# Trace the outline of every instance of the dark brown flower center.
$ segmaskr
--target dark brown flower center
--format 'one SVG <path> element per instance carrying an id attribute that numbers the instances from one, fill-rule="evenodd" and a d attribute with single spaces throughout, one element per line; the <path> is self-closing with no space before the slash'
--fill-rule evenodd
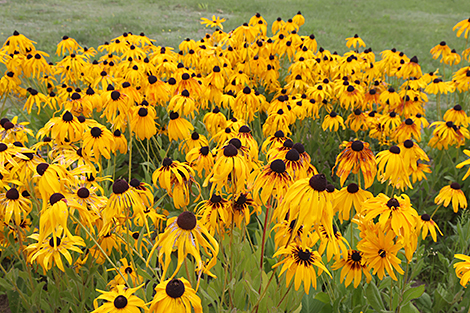
<path id="1" fill-rule="evenodd" d="M 172 111 L 169 116 L 171 120 L 174 120 L 179 118 L 179 114 L 176 112 L 174 112 Z"/>
<path id="2" fill-rule="evenodd" d="M 318 174 L 313 176 L 312 176 L 309 181 L 309 184 L 314 190 L 319 191 L 325 191 L 326 189 L 327 183 L 326 176 L 323 174 Z"/>
<path id="3" fill-rule="evenodd" d="M 408 149 L 414 146 L 414 144 L 412 140 L 408 139 L 404 141 L 404 147 L 408 148 Z"/>
<path id="4" fill-rule="evenodd" d="M 187 211 L 186 211 L 182 213 L 177 217 L 177 224 L 181 229 L 186 230 L 191 230 L 195 228 L 197 221 L 195 216 L 194 213 Z"/>
<path id="5" fill-rule="evenodd" d="M 131 179 L 131 180 L 129 184 L 133 187 L 135 188 L 140 186 L 140 180 L 139 180 L 135 178 Z"/>
<path id="6" fill-rule="evenodd" d="M 426 214 L 421 215 L 421 219 L 426 222 L 430 221 L 431 219 L 430 215 L 425 213 Z"/>
<path id="7" fill-rule="evenodd" d="M 390 198 L 392 199 L 388 200 L 386 204 L 390 209 L 395 208 L 401 207 L 400 206 L 399 201 L 395 198 Z"/>
<path id="8" fill-rule="evenodd" d="M 19 193 L 17 189 L 16 188 L 12 188 L 6 192 L 6 198 L 10 200 L 15 200 L 19 199 Z"/>
<path id="9" fill-rule="evenodd" d="M 50 165 L 46 163 L 43 163 L 39 164 L 36 168 L 37 173 L 41 176 L 43 175 L 48 168 L 49 166 Z"/>
<path id="10" fill-rule="evenodd" d="M 68 111 L 64 113 L 62 117 L 62 120 L 65 122 L 69 122 L 73 120 L 73 115 Z"/>
<path id="11" fill-rule="evenodd" d="M 203 156 L 207 156 L 209 152 L 209 147 L 207 146 L 203 146 L 205 147 L 201 147 L 199 151 L 200 151 L 200 152 Z"/>
<path id="12" fill-rule="evenodd" d="M 113 189 L 113 193 L 117 194 L 121 194 L 125 192 L 129 189 L 129 185 L 125 180 L 121 179 L 117 179 L 114 183 L 112 189 Z"/>
<path id="13" fill-rule="evenodd" d="M 77 194 L 80 198 L 84 199 L 88 198 L 90 194 L 89 190 L 85 187 L 81 187 L 83 188 L 78 189 Z"/>
<path id="14" fill-rule="evenodd" d="M 57 248 L 61 243 L 61 239 L 57 237 L 51 237 L 49 241 L 49 245 L 52 247 L 54 247 L 54 238 L 57 240 L 55 241 Z"/>
<path id="15" fill-rule="evenodd" d="M 378 254 L 381 258 L 385 258 L 386 256 L 386 251 L 382 249 L 381 248 L 378 252 Z"/>
<path id="16" fill-rule="evenodd" d="M 352 183 L 348 185 L 347 190 L 348 192 L 352 194 L 358 192 L 359 190 L 359 188 L 357 184 L 353 183 Z"/>
<path id="17" fill-rule="evenodd" d="M 225 148 L 224 146 L 224 150 L 223 152 L 225 157 L 235 157 L 238 153 L 237 147 L 232 144 L 228 144 Z"/>
<path id="18" fill-rule="evenodd" d="M 98 127 L 94 127 L 90 130 L 92 137 L 97 138 L 98 138 L 102 135 L 103 131 Z"/>
<path id="19" fill-rule="evenodd" d="M 461 189 L 461 185 L 459 183 L 455 182 L 453 182 L 450 186 L 451 188 L 455 190 L 459 190 Z"/>
<path id="20" fill-rule="evenodd" d="M 116 309 L 122 309 L 126 307 L 128 303 L 128 301 L 126 297 L 122 295 L 120 295 L 116 297 L 113 303 Z"/>
<path id="21" fill-rule="evenodd" d="M 184 293 L 185 292 L 185 288 L 184 284 L 181 280 L 177 279 L 173 279 L 167 283 L 166 290 L 167 295 L 172 298 L 180 298 Z"/>
<path id="22" fill-rule="evenodd" d="M 284 161 L 280 159 L 275 159 L 277 160 L 272 161 L 270 165 L 270 169 L 275 172 L 280 174 L 285 172 L 286 168 L 285 163 Z"/>
<path id="23" fill-rule="evenodd" d="M 232 138 L 229 142 L 229 144 L 235 145 L 234 146 L 238 149 L 240 149 L 242 147 L 242 143 L 241 143 L 240 139 L 236 138 Z"/>
<path id="24" fill-rule="evenodd" d="M 147 108 L 143 108 L 143 107 L 139 109 L 138 114 L 140 117 L 144 117 L 148 115 L 148 110 Z"/>
<path id="25" fill-rule="evenodd" d="M 290 161 L 298 161 L 300 159 L 300 155 L 298 151 L 294 148 L 292 148 L 292 149 L 288 151 L 285 158 Z"/>
<path id="26" fill-rule="evenodd" d="M 214 193 L 211 197 L 210 200 L 210 202 L 215 203 L 219 203 L 222 199 L 222 197 L 221 196 Z"/>
<path id="27" fill-rule="evenodd" d="M 171 158 L 165 158 L 162 163 L 163 166 L 166 167 L 170 166 L 173 162 Z"/>
<path id="28" fill-rule="evenodd" d="M 390 147 L 389 151 L 394 154 L 400 154 L 400 149 L 399 147 L 394 145 L 395 146 Z"/>
<path id="29" fill-rule="evenodd" d="M 355 262 L 360 262 L 362 258 L 359 252 L 357 251 L 353 251 L 351 254 L 351 259 Z"/>
<path id="30" fill-rule="evenodd" d="M 111 99 L 115 101 L 117 101 L 120 97 L 120 92 L 115 90 L 111 92 Z"/>
<path id="31" fill-rule="evenodd" d="M 300 247 L 297 253 L 297 257 L 298 256 L 300 260 L 304 261 L 308 261 L 310 259 L 311 253 L 308 249 L 302 250 Z"/>
<path id="32" fill-rule="evenodd" d="M 65 198 L 63 194 L 59 193 L 55 193 L 51 195 L 49 200 L 51 205 L 53 205 L 59 201 Z"/>
<path id="33" fill-rule="evenodd" d="M 362 151 L 364 147 L 364 145 L 362 141 L 356 140 L 357 141 L 353 141 L 351 145 L 352 150 L 358 152 Z"/>

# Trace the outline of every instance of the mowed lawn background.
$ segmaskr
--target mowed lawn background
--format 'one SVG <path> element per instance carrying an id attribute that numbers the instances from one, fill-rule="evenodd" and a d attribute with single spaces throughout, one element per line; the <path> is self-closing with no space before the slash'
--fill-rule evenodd
<path id="1" fill-rule="evenodd" d="M 445 41 L 451 48 L 461 52 L 465 47 L 466 39 L 456 37 L 451 28 L 458 22 L 470 17 L 470 4 L 468 0 L 396 0 L 392 1 L 378 0 L 299 0 L 283 1 L 249 0 L 174 1 L 166 0 L 64 0 L 60 1 L 42 0 L 0 0 L 0 42 L 2 43 L 16 30 L 37 42 L 37 49 L 50 53 L 52 62 L 58 59 L 51 56 L 63 35 L 67 35 L 77 40 L 81 45 L 95 47 L 120 35 L 124 32 L 145 33 L 149 38 L 156 39 L 158 45 L 175 47 L 176 52 L 179 43 L 186 38 L 199 39 L 208 31 L 200 23 L 200 17 L 210 18 L 214 15 L 226 18 L 224 30 L 229 31 L 249 20 L 257 11 L 269 22 L 269 28 L 276 18 L 289 19 L 300 10 L 307 22 L 300 29 L 300 35 L 314 34 L 319 45 L 333 52 L 344 53 L 347 49 L 344 39 L 357 33 L 375 53 L 388 49 L 395 48 L 410 57 L 417 55 L 424 71 L 436 70 L 440 62 L 431 59 L 429 50 L 440 42 Z"/>

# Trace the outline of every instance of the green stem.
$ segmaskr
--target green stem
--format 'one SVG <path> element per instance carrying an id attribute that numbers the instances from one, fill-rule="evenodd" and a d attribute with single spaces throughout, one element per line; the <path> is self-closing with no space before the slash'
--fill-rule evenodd
<path id="1" fill-rule="evenodd" d="M 265 288 L 258 299 L 258 300 L 255 305 L 250 312 L 252 313 L 256 311 L 257 313 L 259 304 L 264 297 L 267 291 L 269 286 L 272 281 L 274 276 L 277 269 L 276 267 L 272 272 L 271 276 Z"/>

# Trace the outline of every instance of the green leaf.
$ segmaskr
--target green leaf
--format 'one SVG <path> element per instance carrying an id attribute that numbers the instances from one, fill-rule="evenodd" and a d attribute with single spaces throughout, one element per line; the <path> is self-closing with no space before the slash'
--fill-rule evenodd
<path id="1" fill-rule="evenodd" d="M 383 310 L 385 310 L 379 290 L 375 284 L 371 283 L 366 287 L 365 294 L 366 292 L 366 297 L 369 303 L 374 309 L 375 310 L 379 312 Z"/>
<path id="2" fill-rule="evenodd" d="M 410 302 L 409 302 L 405 305 L 401 306 L 401 308 L 400 312 L 405 313 L 419 313 L 420 311 Z"/>
<path id="3" fill-rule="evenodd" d="M 405 291 L 404 295 L 403 296 L 402 305 L 404 305 L 406 304 L 413 299 L 419 298 L 424 292 L 425 291 L 425 287 L 424 284 L 417 287 L 411 288 Z"/>
<path id="4" fill-rule="evenodd" d="M 302 309 L 302 303 L 301 303 L 298 308 L 294 311 L 291 313 L 300 313 Z"/>

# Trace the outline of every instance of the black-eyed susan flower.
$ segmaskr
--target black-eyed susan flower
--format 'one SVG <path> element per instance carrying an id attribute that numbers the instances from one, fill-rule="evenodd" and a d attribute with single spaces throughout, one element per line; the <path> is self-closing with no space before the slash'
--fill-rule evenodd
<path id="1" fill-rule="evenodd" d="M 76 142 L 82 139 L 84 129 L 83 125 L 79 122 L 77 117 L 73 116 L 69 111 L 65 111 L 61 117 L 54 117 L 50 119 L 40 131 L 38 131 L 38 136 L 43 136 L 50 133 L 50 137 L 54 139 L 57 143 L 64 144 L 68 142 Z"/>
<path id="2" fill-rule="evenodd" d="M 62 166 L 60 165 L 44 163 L 40 163 L 36 168 L 37 175 L 36 173 L 33 177 L 33 180 L 36 184 L 37 189 L 40 195 L 43 200 L 43 205 L 46 205 L 49 198 L 53 193 L 62 192 L 66 192 L 66 186 L 72 185 L 74 181 L 74 177 Z"/>
<path id="3" fill-rule="evenodd" d="M 211 136 L 213 136 L 220 131 L 226 128 L 226 117 L 221 113 L 219 108 L 217 106 L 210 112 L 205 114 L 203 120 L 204 125 L 205 124 L 206 128 Z"/>
<path id="4" fill-rule="evenodd" d="M 445 121 L 451 121 L 455 124 L 454 125 L 466 127 L 468 126 L 468 121 L 469 119 L 465 111 L 463 110 L 461 105 L 458 104 L 453 107 L 445 112 L 444 117 L 443 117 Z"/>
<path id="5" fill-rule="evenodd" d="M 197 148 L 197 147 L 190 150 L 186 155 L 186 160 L 191 168 L 192 168 L 197 172 L 198 176 L 202 178 L 204 171 L 204 175 L 208 175 L 214 165 L 215 161 L 213 153 L 210 151 L 209 146 L 202 146 L 204 147 Z"/>
<path id="6" fill-rule="evenodd" d="M 109 228 L 114 218 L 119 216 L 121 214 L 127 214 L 129 209 L 134 206 L 134 210 L 140 211 L 144 211 L 144 203 L 140 197 L 134 189 L 130 188 L 129 184 L 124 179 L 118 179 L 113 182 L 112 188 L 112 193 L 108 200 L 105 208 L 102 212 L 104 226 L 101 232 L 102 235 L 109 232 Z"/>
<path id="7" fill-rule="evenodd" d="M 0 214 L 5 224 L 9 224 L 11 219 L 16 225 L 20 225 L 22 220 L 24 220 L 29 213 L 31 212 L 32 208 L 32 204 L 30 200 L 22 195 L 17 188 L 13 187 L 4 193 L 0 194 Z"/>
<path id="8" fill-rule="evenodd" d="M 213 15 L 211 20 L 210 20 L 206 18 L 201 18 L 201 24 L 206 26 L 207 27 L 217 27 L 223 30 L 223 25 L 221 24 L 227 20 L 225 18 L 215 17 L 215 15 Z"/>
<path id="9" fill-rule="evenodd" d="M 201 217 L 200 222 L 204 225 L 211 235 L 217 232 L 219 235 L 223 235 L 225 227 L 230 225 L 229 220 L 229 214 L 232 214 L 229 211 L 229 201 L 225 199 L 220 195 L 214 193 L 209 200 L 204 200 L 198 203 L 195 210 L 197 215 Z"/>
<path id="10" fill-rule="evenodd" d="M 392 136 L 393 140 L 397 142 L 398 143 L 403 143 L 405 140 L 413 138 L 420 143 L 421 139 L 421 131 L 420 126 L 415 123 L 412 118 L 408 118 L 403 121 L 403 123 L 396 128 L 395 129 L 391 136 Z"/>
<path id="11" fill-rule="evenodd" d="M 127 285 L 128 287 L 133 286 L 137 286 L 143 282 L 143 277 L 139 275 L 133 265 L 129 263 L 126 258 L 121 258 L 120 261 L 121 265 L 118 269 L 112 268 L 107 271 L 118 271 L 112 281 L 107 284 L 113 289 L 118 288 L 119 285 Z"/>
<path id="12" fill-rule="evenodd" d="M 450 54 L 451 50 L 448 46 L 445 41 L 441 41 L 438 45 L 434 46 L 430 51 L 430 52 L 432 55 L 433 59 L 437 59 L 442 55 L 443 57 L 449 54 Z"/>
<path id="13" fill-rule="evenodd" d="M 212 183 L 211 190 L 212 194 L 216 189 L 219 194 L 224 186 L 227 191 L 238 193 L 239 192 L 243 192 L 245 188 L 245 184 L 249 174 L 249 168 L 246 159 L 233 144 L 229 144 L 218 150 L 215 161 L 215 165 L 205 180 L 203 186 L 204 187 L 208 186 L 209 182 Z"/>
<path id="14" fill-rule="evenodd" d="M 112 133 L 105 127 L 101 125 L 97 124 L 89 130 L 84 133 L 83 138 L 83 154 L 94 159 L 99 161 L 101 156 L 105 157 L 106 159 L 110 159 L 112 151 L 114 147 L 114 138 Z"/>
<path id="15" fill-rule="evenodd" d="M 451 146 L 456 145 L 454 146 L 459 147 L 464 144 L 466 139 L 470 138 L 470 134 L 467 128 L 457 126 L 451 121 L 443 122 L 445 121 L 436 121 L 429 126 L 436 126 L 433 132 L 433 136 L 428 143 L 429 146 L 438 148 L 439 150 L 446 149 L 446 150 Z"/>
<path id="16" fill-rule="evenodd" d="M 470 30 L 470 17 L 469 19 L 460 21 L 453 27 L 453 31 L 457 30 L 457 37 L 460 37 L 463 33 L 465 38 L 467 38 Z"/>
<path id="17" fill-rule="evenodd" d="M 36 42 L 29 39 L 22 34 L 15 30 L 12 35 L 13 36 L 8 37 L 4 44 L 3 43 L 3 48 L 5 48 L 8 54 L 14 54 L 16 50 L 17 51 L 22 54 L 25 54 L 31 51 L 35 50 L 34 44 L 36 44 Z"/>
<path id="18" fill-rule="evenodd" d="M 352 37 L 350 37 L 346 38 L 346 45 L 349 49 L 352 45 L 352 47 L 357 48 L 364 47 L 366 46 L 363 40 L 356 34 Z"/>
<path id="19" fill-rule="evenodd" d="M 286 170 L 286 166 L 284 161 L 280 159 L 276 159 L 269 164 L 265 166 L 257 176 L 253 184 L 254 198 L 257 203 L 266 205 L 271 204 L 276 200 L 280 201 L 284 196 L 288 188 L 292 182 L 292 178 Z"/>
<path id="20" fill-rule="evenodd" d="M 402 190 L 406 188 L 412 188 L 411 181 L 410 183 L 409 176 L 410 174 L 408 170 L 409 169 L 408 165 L 401 154 L 401 149 L 397 146 L 391 146 L 388 150 L 382 151 L 377 154 L 376 158 L 378 170 L 377 174 L 378 180 L 382 182 L 388 181 L 390 185 L 394 187 Z"/>
<path id="21" fill-rule="evenodd" d="M 162 166 L 155 171 L 152 175 L 152 180 L 155 186 L 163 188 L 170 194 L 172 190 L 172 185 L 175 180 L 181 184 L 183 183 L 184 177 L 188 177 L 193 174 L 192 170 L 188 164 L 179 162 L 180 161 L 169 159 L 171 158 L 165 158 L 162 163 Z"/>
<path id="22" fill-rule="evenodd" d="M 372 231 L 366 232 L 366 236 L 358 243 L 358 250 L 363 253 L 368 269 L 373 269 L 372 274 L 377 274 L 379 279 L 382 280 L 387 272 L 393 280 L 397 280 L 395 272 L 396 271 L 403 276 L 404 272 L 400 266 L 401 260 L 396 256 L 398 252 L 402 247 L 399 243 L 394 243 L 395 233 L 390 231 L 385 233 L 383 230 L 379 230 L 377 233 Z"/>
<path id="23" fill-rule="evenodd" d="M 122 154 L 126 154 L 128 150 L 127 141 L 125 137 L 119 129 L 116 129 L 113 133 L 114 145 L 112 151 L 114 153 L 116 153 L 118 151 Z"/>
<path id="24" fill-rule="evenodd" d="M 460 284 L 465 287 L 466 287 L 470 279 L 470 256 L 469 256 L 462 254 L 456 254 L 455 253 L 454 258 L 464 261 L 462 262 L 458 262 L 453 265 L 457 276 L 460 280 Z"/>
<path id="25" fill-rule="evenodd" d="M 207 138 L 203 135 L 195 131 L 188 137 L 183 141 L 180 144 L 179 149 L 182 149 L 185 154 L 186 154 L 191 150 L 194 148 L 200 148 L 206 146 L 208 146 L 208 142 Z"/>
<path id="26" fill-rule="evenodd" d="M 176 247 L 178 250 L 178 259 L 176 267 L 170 278 L 174 277 L 182 265 L 188 254 L 193 256 L 197 267 L 207 275 L 214 276 L 209 270 L 217 263 L 217 255 L 219 250 L 219 246 L 217 242 L 210 234 L 205 227 L 198 222 L 193 212 L 185 211 L 176 217 L 170 218 L 167 222 L 167 226 L 164 232 L 159 235 L 155 244 L 149 254 L 147 264 L 150 260 L 153 253 L 159 248 L 158 253 L 158 259 L 163 268 L 162 278 L 165 278 L 171 261 L 171 255 Z M 209 260 L 207 263 L 203 263 L 201 247 L 203 248 Z"/>
<path id="27" fill-rule="evenodd" d="M 417 227 L 417 232 L 421 231 L 423 241 L 427 236 L 428 232 L 430 233 L 433 240 L 435 242 L 437 241 L 437 237 L 436 228 L 442 237 L 443 235 L 436 222 L 432 219 L 430 215 L 425 213 L 420 216 L 418 220 Z"/>
<path id="28" fill-rule="evenodd" d="M 331 275 L 323 263 L 320 255 L 318 252 L 308 248 L 304 248 L 296 244 L 292 244 L 287 247 L 281 248 L 273 255 L 273 257 L 284 256 L 284 258 L 273 266 L 274 267 L 282 266 L 279 276 L 286 272 L 286 286 L 288 286 L 293 277 L 295 290 L 299 289 L 302 282 L 304 283 L 304 290 L 306 294 L 309 294 L 310 288 L 312 285 L 316 290 L 317 284 L 317 276 L 320 276 L 324 272 L 328 274 L 331 278 Z"/>
<path id="29" fill-rule="evenodd" d="M 362 213 L 362 206 L 365 201 L 373 197 L 372 193 L 366 190 L 361 189 L 356 183 L 350 183 L 347 187 L 343 187 L 339 192 L 335 193 L 334 203 L 334 207 L 335 211 L 339 212 L 338 216 L 341 222 L 345 220 L 349 220 L 351 215 L 350 211 L 353 207 L 356 213 Z M 352 214 L 353 217 L 356 214 Z"/>
<path id="30" fill-rule="evenodd" d="M 344 150 L 340 152 L 336 159 L 334 168 L 332 170 L 333 173 L 336 168 L 336 174 L 340 179 L 341 186 L 342 186 L 350 173 L 357 174 L 361 171 L 363 175 L 364 179 L 365 188 L 370 187 L 374 181 L 377 170 L 376 160 L 373 153 L 369 148 L 369 143 L 358 140 L 348 142 L 344 141 L 339 148 L 344 147 Z"/>
<path id="31" fill-rule="evenodd" d="M 135 107 L 133 111 L 130 123 L 131 129 L 136 135 L 140 140 L 149 139 L 157 133 L 157 125 L 155 121 L 156 117 L 156 113 L 155 109 L 151 106 L 150 107 L 146 101 L 147 105 L 143 105 Z"/>
<path id="32" fill-rule="evenodd" d="M 335 271 L 341 268 L 340 280 L 343 281 L 346 287 L 350 285 L 354 279 L 354 288 L 357 288 L 360 283 L 362 279 L 362 274 L 364 274 L 366 278 L 367 283 L 371 282 L 372 277 L 369 269 L 368 269 L 362 252 L 360 251 L 349 249 L 347 258 L 342 258 L 334 263 L 332 267 Z"/>
<path id="33" fill-rule="evenodd" d="M 96 309 L 91 313 L 104 313 L 121 312 L 123 313 L 140 312 L 140 308 L 141 309 L 147 310 L 147 306 L 143 300 L 134 295 L 135 292 L 143 286 L 143 284 L 139 286 L 134 288 L 130 288 L 122 284 L 123 285 L 118 285 L 113 289 L 109 291 L 97 290 L 102 294 L 96 298 L 94 303 Z M 101 299 L 107 301 L 97 308 L 97 300 Z"/>
<path id="34" fill-rule="evenodd" d="M 399 196 L 395 196 L 391 198 L 382 193 L 380 193 L 377 197 L 371 198 L 363 203 L 362 212 L 365 221 L 369 221 L 379 216 L 378 221 L 382 229 L 390 229 L 398 236 L 403 236 L 407 240 L 415 229 L 416 223 L 416 219 L 418 215 L 416 211 L 412 206 L 409 198 L 405 193 Z"/>
<path id="35" fill-rule="evenodd" d="M 439 192 L 439 194 L 435 197 L 434 202 L 438 205 L 443 205 L 447 208 L 452 201 L 452 205 L 454 213 L 457 213 L 459 208 L 466 209 L 467 207 L 467 200 L 465 195 L 461 188 L 461 184 L 454 182 L 442 188 Z"/>
<path id="36" fill-rule="evenodd" d="M 40 234 L 34 233 L 28 237 L 38 242 L 31 244 L 26 247 L 26 251 L 28 251 L 28 262 L 32 263 L 37 262 L 43 269 L 45 273 L 55 264 L 61 271 L 65 272 L 62 256 L 66 259 L 69 264 L 73 265 L 71 251 L 82 253 L 82 250 L 77 246 L 86 246 L 82 238 L 78 236 L 74 236 L 60 229 L 56 234 L 56 236 L 47 237 L 40 240 Z"/>
<path id="37" fill-rule="evenodd" d="M 327 261 L 330 261 L 333 256 L 335 257 L 335 260 L 339 260 L 341 256 L 346 259 L 349 246 L 349 244 L 345 238 L 340 233 L 335 225 L 332 226 L 333 230 L 333 236 L 329 236 L 327 229 L 323 225 L 319 225 L 317 229 L 313 235 L 314 236 L 313 241 L 315 242 L 320 238 L 320 244 L 318 250 L 319 254 L 323 255 L 326 250 Z"/>
<path id="38" fill-rule="evenodd" d="M 190 136 L 192 130 L 194 130 L 194 126 L 190 122 L 185 119 L 180 117 L 180 115 L 176 112 L 170 112 L 169 114 L 170 120 L 168 126 L 168 136 L 170 141 L 174 141 L 183 140 Z"/>
<path id="39" fill-rule="evenodd" d="M 193 308 L 195 313 L 202 313 L 202 307 L 200 298 L 196 295 L 196 291 L 191 286 L 189 282 L 184 278 L 173 278 L 175 279 L 170 279 L 160 282 L 155 288 L 155 295 L 153 299 L 149 304 L 149 313 L 181 312 L 191 312 Z"/>
<path id="40" fill-rule="evenodd" d="M 302 225 L 304 229 L 302 240 L 302 246 L 305 246 L 307 242 L 306 238 L 309 232 L 315 227 L 320 225 L 324 225 L 327 232 L 332 238 L 333 234 L 333 214 L 332 199 L 333 195 L 326 190 L 327 183 L 325 174 L 316 174 L 310 178 L 300 179 L 291 186 L 286 193 L 282 202 L 274 212 L 273 217 L 278 221 L 283 220 L 285 216 L 289 216 L 289 222 L 295 219 L 297 220 L 292 233 L 296 233 Z"/>
<path id="41" fill-rule="evenodd" d="M 234 200 L 231 201 L 232 222 L 239 228 L 241 228 L 243 222 L 248 226 L 250 219 L 251 215 L 256 212 L 257 214 L 261 214 L 261 208 L 253 199 L 248 192 L 246 192 L 235 196 Z M 250 207 L 252 207 L 253 211 L 250 210 Z"/>

